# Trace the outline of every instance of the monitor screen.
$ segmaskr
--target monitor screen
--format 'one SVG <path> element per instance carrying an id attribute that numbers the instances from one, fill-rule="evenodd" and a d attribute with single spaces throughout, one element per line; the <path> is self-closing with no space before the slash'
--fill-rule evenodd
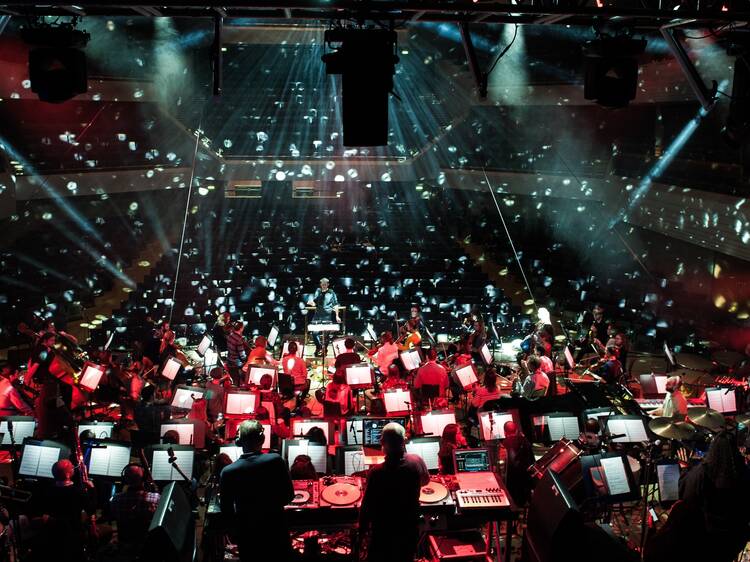
<path id="1" fill-rule="evenodd" d="M 490 470 L 490 461 L 488 449 L 465 449 L 463 450 L 455 450 L 454 455 L 457 473 L 474 472 L 484 472 Z"/>

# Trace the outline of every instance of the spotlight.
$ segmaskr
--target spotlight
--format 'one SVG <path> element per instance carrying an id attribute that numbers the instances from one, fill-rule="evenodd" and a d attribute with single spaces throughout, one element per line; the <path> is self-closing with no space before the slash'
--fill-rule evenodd
<path id="1" fill-rule="evenodd" d="M 37 94 L 40 100 L 53 103 L 63 102 L 87 91 L 87 73 L 85 53 L 81 50 L 88 43 L 90 36 L 87 32 L 75 29 L 75 21 L 68 23 L 53 25 L 37 22 L 21 29 L 21 35 L 24 41 L 32 46 L 29 52 L 29 78 L 31 85 L 31 90 Z"/>
<path id="2" fill-rule="evenodd" d="M 370 29 L 336 29 L 326 31 L 325 36 L 326 45 L 341 44 L 334 51 L 323 55 L 322 59 L 326 66 L 327 74 L 342 74 L 342 96 L 343 140 L 344 146 L 382 146 L 387 144 L 388 132 L 388 97 L 393 87 L 393 76 L 395 72 L 395 65 L 399 60 L 395 53 L 397 36 L 395 31 Z"/>
<path id="3" fill-rule="evenodd" d="M 598 39 L 587 43 L 585 50 L 585 68 L 584 99 L 594 100 L 602 106 L 615 108 L 627 106 L 629 102 L 635 98 L 638 79 L 638 55 L 644 52 L 647 42 L 642 39 L 638 40 L 625 36 L 602 36 Z"/>

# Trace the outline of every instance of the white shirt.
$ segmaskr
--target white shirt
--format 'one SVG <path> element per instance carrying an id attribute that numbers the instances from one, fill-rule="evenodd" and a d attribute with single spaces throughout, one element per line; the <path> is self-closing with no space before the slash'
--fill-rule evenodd
<path id="1" fill-rule="evenodd" d="M 393 342 L 383 344 L 378 350 L 376 354 L 376 362 L 380 371 L 386 376 L 388 372 L 388 368 L 399 355 L 398 346 Z"/>
<path id="2" fill-rule="evenodd" d="M 679 414 L 683 416 L 687 414 L 687 401 L 679 390 L 676 390 L 672 392 L 667 392 L 661 409 L 663 417 L 671 417 Z"/>

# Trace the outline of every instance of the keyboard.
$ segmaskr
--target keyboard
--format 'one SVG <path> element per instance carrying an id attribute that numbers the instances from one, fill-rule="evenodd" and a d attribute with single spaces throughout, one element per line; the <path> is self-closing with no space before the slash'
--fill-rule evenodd
<path id="1" fill-rule="evenodd" d="M 664 399 L 636 399 L 636 401 L 640 407 L 644 410 L 653 410 L 659 408 L 663 405 Z"/>
<path id="2" fill-rule="evenodd" d="M 456 491 L 456 498 L 459 508 L 464 510 L 508 507 L 510 503 L 504 490 L 498 487 L 494 488 L 476 489 L 461 489 Z"/>
<path id="3" fill-rule="evenodd" d="M 307 328 L 309 332 L 335 332 L 339 331 L 340 327 L 338 323 L 317 323 L 313 324 L 309 324 Z"/>

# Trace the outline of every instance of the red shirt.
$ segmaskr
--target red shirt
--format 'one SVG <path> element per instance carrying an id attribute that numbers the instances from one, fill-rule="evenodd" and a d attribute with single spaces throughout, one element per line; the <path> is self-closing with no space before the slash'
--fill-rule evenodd
<path id="1" fill-rule="evenodd" d="M 421 388 L 422 385 L 435 385 L 440 387 L 440 395 L 443 396 L 449 385 L 448 375 L 446 369 L 435 361 L 428 361 L 418 369 L 414 384 L 414 388 Z"/>
<path id="2" fill-rule="evenodd" d="M 282 366 L 284 373 L 293 376 L 295 385 L 304 385 L 307 379 L 307 367 L 304 360 L 293 354 L 287 354 L 282 360 Z"/>

